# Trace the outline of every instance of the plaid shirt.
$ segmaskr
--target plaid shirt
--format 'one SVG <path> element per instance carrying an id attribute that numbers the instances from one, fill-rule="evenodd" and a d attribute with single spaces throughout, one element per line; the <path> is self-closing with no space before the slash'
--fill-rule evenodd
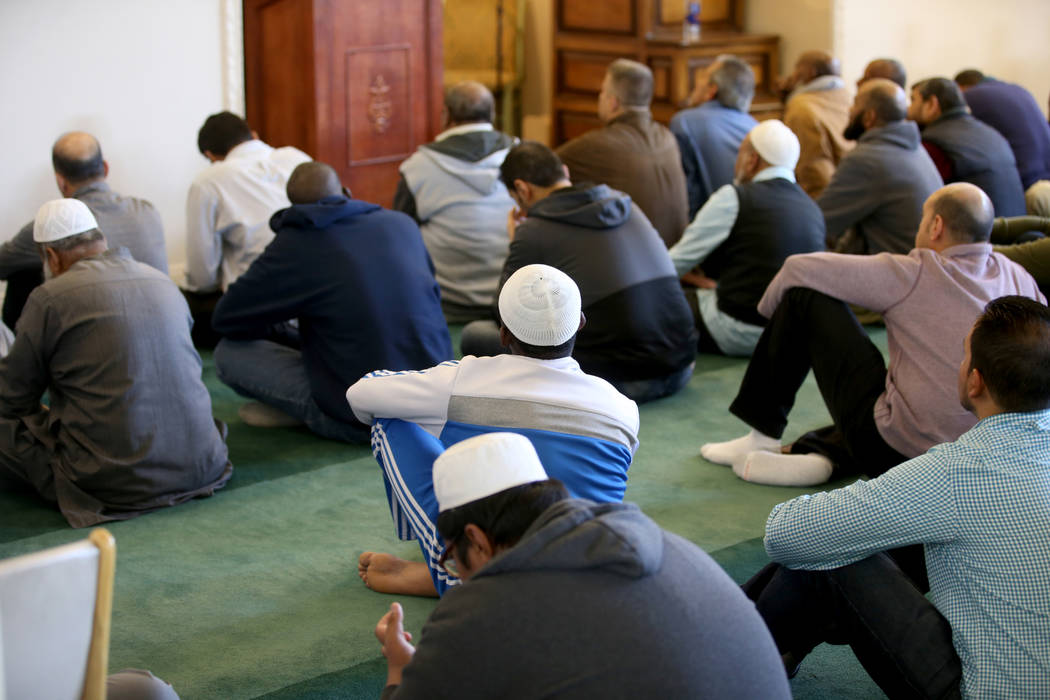
<path id="1" fill-rule="evenodd" d="M 774 507 L 767 522 L 765 546 L 772 559 L 790 568 L 816 570 L 839 568 L 887 549 L 917 543 L 924 543 L 933 604 L 952 625 L 954 645 L 963 666 L 963 697 L 998 698 L 1050 698 L 1050 411 L 1001 414 L 985 418 L 954 442 L 940 445 L 870 481 L 861 481 L 834 491 L 802 496 Z"/>

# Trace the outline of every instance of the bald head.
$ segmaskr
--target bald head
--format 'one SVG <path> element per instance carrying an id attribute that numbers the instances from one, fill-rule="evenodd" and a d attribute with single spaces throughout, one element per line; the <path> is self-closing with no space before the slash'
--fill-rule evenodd
<path id="1" fill-rule="evenodd" d="M 338 174 L 330 165 L 316 161 L 309 161 L 296 167 L 289 178 L 286 189 L 287 195 L 292 204 L 310 204 L 331 196 L 338 196 L 344 193 Z"/>
<path id="2" fill-rule="evenodd" d="M 907 97 L 902 87 L 889 80 L 881 78 L 875 78 L 862 85 L 856 96 L 855 109 L 862 111 L 871 110 L 874 114 L 874 123 L 868 126 L 883 126 L 887 124 L 905 119 L 907 112 Z"/>
<path id="3" fill-rule="evenodd" d="M 898 60 L 891 58 L 881 58 L 871 61 L 866 67 L 863 75 L 857 82 L 858 87 L 873 79 L 880 78 L 889 80 L 904 88 L 906 87 L 906 72 L 903 66 Z"/>
<path id="4" fill-rule="evenodd" d="M 474 81 L 465 81 L 448 88 L 445 94 L 445 105 L 448 121 L 450 126 L 469 123 L 491 123 L 494 118 L 494 100 L 490 91 L 481 83 Z"/>
<path id="5" fill-rule="evenodd" d="M 65 194 L 62 181 L 74 188 L 104 178 L 107 173 L 107 166 L 103 158 L 99 144 L 95 137 L 85 132 L 69 132 L 59 137 L 54 144 L 52 150 L 52 161 L 55 174 L 61 178 L 59 186 Z"/>
<path id="6" fill-rule="evenodd" d="M 801 84 L 817 78 L 828 75 L 840 75 L 840 65 L 838 60 L 826 51 L 818 50 L 804 52 L 798 59 L 796 65 L 796 71 L 799 75 Z"/>
<path id="7" fill-rule="evenodd" d="M 940 217 L 948 236 L 956 243 L 960 244 L 989 241 L 994 217 L 994 209 L 990 199 L 981 189 L 971 183 L 954 183 L 938 189 L 929 197 L 924 207 L 924 217 Z"/>

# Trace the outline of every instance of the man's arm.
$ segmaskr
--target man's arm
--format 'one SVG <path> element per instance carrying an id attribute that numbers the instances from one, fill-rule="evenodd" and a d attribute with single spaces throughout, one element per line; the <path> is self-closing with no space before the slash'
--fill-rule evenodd
<path id="1" fill-rule="evenodd" d="M 11 239 L 0 245 L 0 279 L 8 279 L 12 274 L 28 269 L 39 268 L 43 265 L 36 246 L 33 240 L 33 222 L 31 221 L 21 228 Z"/>
<path id="2" fill-rule="evenodd" d="M 830 249 L 848 229 L 866 217 L 879 206 L 880 199 L 872 194 L 873 178 L 862 159 L 852 154 L 843 159 L 827 187 L 816 201 L 824 216 L 826 225 L 826 239 Z"/>
<path id="3" fill-rule="evenodd" d="M 936 447 L 926 454 L 897 466 L 879 477 L 832 491 L 802 496 L 775 506 L 766 523 L 765 549 L 773 560 L 793 569 L 822 570 L 842 567 L 882 551 L 911 544 L 947 542 L 953 538 L 957 528 L 956 509 L 948 467 L 955 451 L 951 445 Z"/>
<path id="4" fill-rule="evenodd" d="M 796 169 L 796 178 L 799 185 L 807 194 L 814 198 L 820 196 L 828 186 L 836 169 L 832 146 L 823 126 L 817 119 L 811 109 L 788 105 L 783 122 L 798 136 L 800 144 L 800 156 Z"/>
<path id="5" fill-rule="evenodd" d="M 689 208 L 689 217 L 691 221 L 704 203 L 706 190 L 709 181 L 704 170 L 703 164 L 697 158 L 695 145 L 692 137 L 676 116 L 671 122 L 670 128 L 678 143 L 683 171 L 685 175 Z"/>
<path id="6" fill-rule="evenodd" d="M 720 245 L 729 237 L 739 213 L 739 198 L 734 185 L 725 185 L 717 190 L 702 207 L 694 219 L 686 228 L 680 240 L 670 249 L 669 253 L 677 273 L 681 276 L 703 261 Z"/>
<path id="7" fill-rule="evenodd" d="M 209 292 L 219 289 L 221 282 L 222 239 L 218 229 L 219 207 L 219 195 L 210 188 L 195 182 L 190 187 L 187 198 L 186 217 L 186 251 L 185 286 L 189 291 L 200 292 Z"/>
<path id="8" fill-rule="evenodd" d="M 29 415 L 40 410 L 40 401 L 50 381 L 49 369 L 43 356 L 45 348 L 49 347 L 49 342 L 45 335 L 49 328 L 56 329 L 57 323 L 48 321 L 49 312 L 46 304 L 41 302 L 41 293 L 38 288 L 29 298 L 17 325 L 17 334 L 9 353 L 0 360 L 0 415 L 11 418 Z"/>
<path id="9" fill-rule="evenodd" d="M 370 426 L 376 418 L 395 418 L 418 424 L 434 436 L 438 436 L 447 418 L 448 404 L 459 367 L 459 361 L 447 361 L 435 367 L 424 370 L 399 371 L 395 372 L 384 370 L 369 373 L 349 387 L 346 393 L 347 401 L 358 420 Z"/>
<path id="10" fill-rule="evenodd" d="M 309 300 L 310 289 L 304 288 L 304 282 L 309 283 L 309 277 L 304 277 L 301 270 L 290 269 L 289 263 L 300 259 L 283 253 L 279 235 L 270 245 L 227 290 L 216 306 L 212 316 L 212 327 L 221 335 L 235 339 L 252 339 L 269 337 L 271 325 L 298 317 L 301 310 Z"/>
<path id="11" fill-rule="evenodd" d="M 419 218 L 417 210 L 416 201 L 413 194 L 410 190 L 403 174 L 399 178 L 398 185 L 394 196 L 392 210 L 403 212 L 413 218 L 417 225 L 423 223 Z"/>
<path id="12" fill-rule="evenodd" d="M 758 305 L 758 312 L 768 318 L 772 316 L 786 292 L 793 287 L 803 287 L 816 290 L 834 298 L 878 312 L 884 312 L 908 296 L 916 283 L 921 270 L 921 263 L 915 257 L 885 253 L 872 256 L 852 255 L 819 252 L 789 256 L 781 269 L 770 283 Z"/>

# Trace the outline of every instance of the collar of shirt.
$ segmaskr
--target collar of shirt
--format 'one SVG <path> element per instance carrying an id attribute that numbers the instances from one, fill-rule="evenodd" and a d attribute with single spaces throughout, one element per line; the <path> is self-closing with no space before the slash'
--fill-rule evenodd
<path id="1" fill-rule="evenodd" d="M 792 92 L 789 98 L 801 93 L 823 91 L 836 89 L 844 87 L 845 83 L 841 77 L 833 75 L 825 75 L 814 79 L 802 85 L 797 86 Z"/>
<path id="2" fill-rule="evenodd" d="M 758 182 L 778 178 L 782 178 L 792 182 L 796 182 L 794 171 L 790 169 L 780 166 L 770 166 L 758 172 L 753 178 L 751 182 Z"/>
<path id="3" fill-rule="evenodd" d="M 111 187 L 103 180 L 99 180 L 88 184 L 78 189 L 72 196 L 74 198 L 80 198 L 94 192 L 109 192 Z"/>
<path id="4" fill-rule="evenodd" d="M 462 134 L 485 131 L 493 131 L 493 126 L 491 123 L 484 122 L 470 123 L 449 128 L 439 134 L 434 141 L 441 141 L 449 137 Z"/>
<path id="5" fill-rule="evenodd" d="M 258 139 L 253 139 L 237 145 L 228 152 L 225 159 L 238 159 L 259 158 L 264 156 L 274 150 L 272 147 Z"/>
<path id="6" fill-rule="evenodd" d="M 992 253 L 992 247 L 990 243 L 984 242 L 978 242 L 976 243 L 959 244 L 948 247 L 939 253 L 944 257 L 957 257 L 975 255 L 982 255 L 987 256 Z"/>

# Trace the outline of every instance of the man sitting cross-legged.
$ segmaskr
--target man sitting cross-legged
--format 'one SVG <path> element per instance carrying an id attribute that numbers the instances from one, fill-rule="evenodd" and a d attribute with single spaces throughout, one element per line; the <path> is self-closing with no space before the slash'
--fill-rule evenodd
<path id="1" fill-rule="evenodd" d="M 417 650 L 404 630 L 401 605 L 394 603 L 375 628 L 389 672 L 382 698 L 500 698 L 506 700 L 542 698 L 704 698 L 708 700 L 777 700 L 790 697 L 786 677 L 769 634 L 749 601 L 712 559 L 692 543 L 663 530 L 631 504 L 599 504 L 570 497 L 560 482 L 549 478 L 529 440 L 515 434 L 495 433 L 464 440 L 437 458 L 433 470 L 440 532 L 449 545 L 441 561 L 461 573 L 465 583 L 443 597 L 424 627 Z"/>
<path id="2" fill-rule="evenodd" d="M 1050 309 L 1029 299 L 1015 296 L 992 300 L 967 337 L 955 384 L 960 402 L 980 420 L 955 442 L 940 445 L 872 480 L 825 493 L 800 497 L 774 507 L 766 525 L 765 548 L 774 561 L 743 586 L 768 624 L 790 672 L 819 643 L 849 644 L 868 673 L 890 698 L 1050 698 L 1050 488 Z M 925 546 L 925 569 L 898 565 L 889 549 L 918 544 Z M 924 574 L 929 573 L 930 599 L 925 598 Z"/>
<path id="3" fill-rule="evenodd" d="M 639 421 L 637 406 L 602 379 L 585 374 L 571 356 L 577 331 L 584 323 L 579 290 L 566 274 L 543 264 L 521 267 L 502 287 L 498 307 L 502 322 L 501 337 L 513 354 L 488 357 L 469 356 L 420 372 L 374 372 L 348 389 L 346 398 L 358 419 L 373 426 L 372 447 L 382 468 L 391 511 L 400 538 L 418 540 L 427 563 L 412 563 L 384 554 L 365 552 L 359 560 L 359 572 L 368 587 L 381 592 L 433 595 L 456 583 L 437 563 L 443 547 L 434 525 L 438 514 L 431 472 L 433 461 L 447 446 L 477 434 L 501 430 L 519 432 L 530 438 L 553 476 L 564 482 L 573 495 L 601 502 L 621 501 L 637 440 Z"/>
<path id="4" fill-rule="evenodd" d="M 907 255 L 888 253 L 868 257 L 819 252 L 789 257 L 759 303 L 759 311 L 770 320 L 762 334 L 730 411 L 754 428 L 747 436 L 727 442 L 703 445 L 701 455 L 714 463 L 727 464 L 744 480 L 777 485 L 811 485 L 827 481 L 835 465 L 843 474 L 864 472 L 873 477 L 939 443 L 955 439 L 974 424 L 973 417 L 954 401 L 954 374 L 962 353 L 961 339 L 989 300 L 1011 293 L 1045 301 L 1030 274 L 990 248 L 993 209 L 987 195 L 970 183 L 956 183 L 936 191 L 925 203 L 914 249 Z M 808 434 L 794 444 L 791 455 L 780 454 L 780 439 L 796 394 L 811 367 L 835 427 Z M 848 302 L 883 313 L 888 333 L 889 367 L 848 308 Z"/>
<path id="5" fill-rule="evenodd" d="M 248 424 L 262 426 L 303 421 L 312 432 L 330 439 L 367 443 L 370 429 L 357 421 L 344 400 L 345 388 L 375 368 L 422 369 L 453 356 L 448 329 L 441 314 L 438 288 L 419 230 L 408 216 L 351 197 L 330 165 L 313 161 L 298 165 L 288 179 L 287 194 L 293 205 L 276 213 L 269 221 L 277 236 L 229 288 L 216 307 L 212 321 L 215 330 L 224 336 L 214 352 L 217 377 L 243 395 L 261 402 L 244 404 L 239 413 Z M 298 319 L 300 333 L 272 332 L 272 325 Z"/>

